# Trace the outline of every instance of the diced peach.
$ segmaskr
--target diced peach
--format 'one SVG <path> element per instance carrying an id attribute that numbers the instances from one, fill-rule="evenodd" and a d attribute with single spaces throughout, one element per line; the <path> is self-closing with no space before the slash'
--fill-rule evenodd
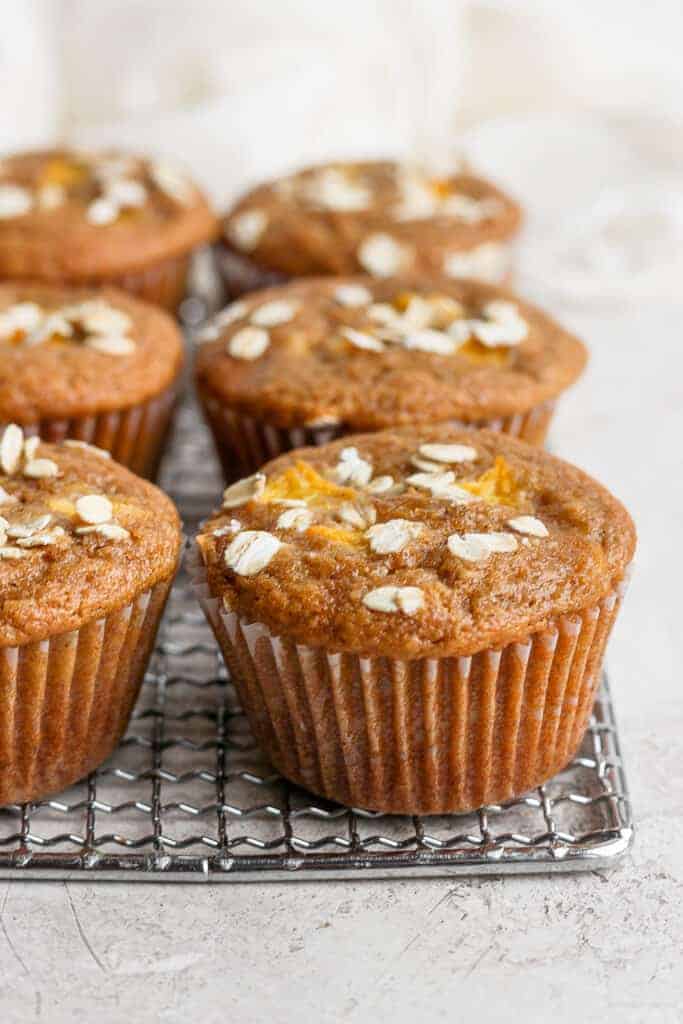
<path id="1" fill-rule="evenodd" d="M 315 525 L 310 527 L 307 531 L 308 536 L 319 537 L 334 542 L 340 543 L 344 545 L 357 547 L 362 545 L 364 539 L 361 531 L 349 529 L 338 526 Z"/>
<path id="2" fill-rule="evenodd" d="M 66 187 L 82 183 L 87 176 L 88 172 L 85 166 L 74 161 L 59 158 L 55 158 L 47 163 L 41 174 L 41 185 L 58 185 Z"/>
<path id="3" fill-rule="evenodd" d="M 457 350 L 457 355 L 463 356 L 473 363 L 479 365 L 490 365 L 499 366 L 504 365 L 509 361 L 511 349 L 505 346 L 488 347 L 482 344 L 474 338 L 471 338 Z"/>
<path id="4" fill-rule="evenodd" d="M 497 456 L 493 466 L 476 479 L 472 480 L 457 480 L 458 485 L 473 494 L 492 504 L 502 504 L 514 506 L 520 498 L 520 488 L 511 468 L 503 456 Z"/>
<path id="5" fill-rule="evenodd" d="M 326 479 L 309 465 L 298 460 L 294 465 L 279 476 L 269 482 L 258 500 L 267 503 L 279 500 L 303 500 L 315 504 L 322 504 L 332 500 L 347 500 L 356 498 L 356 492 L 351 488 L 340 486 Z"/>

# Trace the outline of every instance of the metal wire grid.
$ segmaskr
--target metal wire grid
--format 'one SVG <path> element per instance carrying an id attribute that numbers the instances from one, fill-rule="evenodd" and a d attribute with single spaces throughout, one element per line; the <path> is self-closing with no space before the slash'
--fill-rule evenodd
<path id="1" fill-rule="evenodd" d="M 0 877 L 17 877 L 216 881 L 469 874 L 580 870 L 612 865 L 628 848 L 633 832 L 627 789 L 609 691 L 605 680 L 583 748 L 571 766 L 552 781 L 509 805 L 484 807 L 475 814 L 424 818 L 391 816 L 337 806 L 297 789 L 274 774 L 255 746 L 224 667 L 183 573 L 172 595 L 155 653 L 129 730 L 117 752 L 102 768 L 57 798 L 0 811 Z M 199 428 L 195 409 L 182 408 L 173 449 L 163 473 L 164 487 L 178 500 L 189 532 L 210 509 L 221 486 L 204 432 Z"/>

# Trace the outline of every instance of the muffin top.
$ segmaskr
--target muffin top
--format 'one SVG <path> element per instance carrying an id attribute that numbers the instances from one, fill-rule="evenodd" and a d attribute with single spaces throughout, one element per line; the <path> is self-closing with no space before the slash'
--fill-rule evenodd
<path id="1" fill-rule="evenodd" d="M 166 388 L 176 376 L 184 360 L 182 338 L 174 320 L 164 312 L 115 289 L 91 290 L 9 282 L 0 286 L 0 421 L 30 424 L 43 417 L 73 417 L 124 408 L 150 398 Z"/>
<path id="2" fill-rule="evenodd" d="M 500 244 L 517 232 L 522 214 L 517 204 L 488 182 L 465 172 L 437 179 L 418 166 L 388 161 L 324 164 L 257 187 L 240 199 L 223 221 L 224 240 L 233 248 L 251 255 L 260 266 L 292 276 L 366 272 L 379 277 L 415 271 L 445 273 L 456 277 L 468 272 L 462 260 L 463 250 Z M 485 249 L 479 256 L 483 271 L 487 262 Z"/>
<path id="3" fill-rule="evenodd" d="M 470 422 L 522 412 L 555 397 L 575 380 L 587 361 L 583 345 L 541 311 L 505 290 L 479 282 L 416 279 L 365 279 L 307 279 L 256 293 L 227 307 L 201 333 L 196 369 L 199 384 L 217 399 L 244 414 L 258 416 L 279 427 L 341 423 L 351 430 L 372 430 L 412 422 L 437 422 L 455 418 Z"/>
<path id="4" fill-rule="evenodd" d="M 204 197 L 185 175 L 172 165 L 114 152 L 94 153 L 62 149 L 14 155 L 0 161 L 0 276 L 52 280 L 89 280 L 131 271 L 186 252 L 213 237 L 217 223 Z"/>
<path id="5" fill-rule="evenodd" d="M 40 443 L 37 438 L 25 440 L 20 428 L 12 424 L 0 434 L 0 648 L 29 642 L 79 628 L 86 622 L 124 606 L 153 584 L 170 577 L 178 561 L 181 542 L 180 524 L 174 505 L 162 492 L 109 459 L 105 453 L 73 440 L 58 446 Z"/>
<path id="6" fill-rule="evenodd" d="M 268 463 L 261 472 L 226 489 L 223 508 L 206 523 L 198 539 L 211 593 L 248 621 L 264 622 L 276 635 L 336 651 L 405 658 L 470 654 L 521 639 L 546 626 L 556 615 L 584 610 L 611 592 L 623 576 L 635 548 L 635 529 L 627 512 L 615 498 L 582 471 L 546 453 L 496 433 L 432 426 L 361 435 L 325 446 L 297 450 Z"/>

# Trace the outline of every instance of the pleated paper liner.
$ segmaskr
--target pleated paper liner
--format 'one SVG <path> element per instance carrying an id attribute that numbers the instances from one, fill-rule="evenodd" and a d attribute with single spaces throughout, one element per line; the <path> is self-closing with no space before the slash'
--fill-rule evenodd
<path id="1" fill-rule="evenodd" d="M 532 634 L 524 641 L 468 656 L 405 660 L 340 653 L 299 644 L 272 634 L 264 624 L 249 622 L 228 611 L 208 592 L 205 572 L 197 551 L 191 552 L 191 566 L 198 597 L 219 644 L 258 743 L 282 776 L 318 795 L 346 805 L 397 814 L 437 814 L 467 812 L 483 805 L 510 801 L 552 778 L 570 762 L 583 740 L 598 689 L 605 646 L 621 602 L 622 586 L 592 607 L 557 617 L 549 628 Z"/>
<path id="2" fill-rule="evenodd" d="M 233 301 L 250 292 L 285 283 L 293 278 L 289 275 L 262 267 L 247 255 L 234 249 L 223 240 L 214 246 L 214 259 L 223 287 L 226 300 Z M 513 267 L 515 255 L 515 247 L 513 243 L 504 243 L 499 267 L 490 268 L 489 272 L 484 274 L 483 279 L 491 283 L 510 285 L 513 279 Z M 468 256 L 468 250 L 462 250 L 462 256 Z M 477 277 L 476 272 L 467 277 Z M 439 275 L 435 270 L 434 275 L 437 279 Z"/>
<path id="3" fill-rule="evenodd" d="M 172 580 L 168 578 L 142 593 L 132 602 L 102 618 L 88 622 L 79 629 L 20 646 L 0 648 L 0 805 L 32 801 L 63 789 L 89 774 L 111 754 L 125 732 L 144 675 Z"/>
<path id="4" fill-rule="evenodd" d="M 154 263 L 145 268 L 118 275 L 96 278 L 83 282 L 78 281 L 79 285 L 96 287 L 115 286 L 143 300 L 166 309 L 169 313 L 175 313 L 186 295 L 191 261 L 191 255 L 187 253 Z"/>
<path id="5" fill-rule="evenodd" d="M 305 446 L 319 446 L 343 436 L 350 436 L 351 432 L 342 425 L 327 425 L 316 427 L 279 428 L 260 420 L 240 414 L 222 404 L 208 394 L 204 388 L 198 388 L 205 417 L 213 436 L 215 447 L 226 481 L 230 482 L 255 472 L 271 459 L 290 450 Z M 490 419 L 468 424 L 449 420 L 447 425 L 456 425 L 468 429 L 488 429 L 521 439 L 539 447 L 545 440 L 554 411 L 554 402 L 546 402 L 524 413 Z"/>
<path id="6" fill-rule="evenodd" d="M 232 301 L 247 293 L 264 288 L 285 283 L 290 279 L 287 275 L 273 271 L 267 270 L 245 255 L 235 250 L 224 242 L 218 242 L 214 247 L 214 261 L 223 285 L 226 301 Z"/>
<path id="7" fill-rule="evenodd" d="M 177 381 L 161 393 L 145 402 L 123 409 L 86 416 L 66 419 L 47 417 L 35 422 L 21 425 L 27 436 L 39 436 L 45 441 L 58 443 L 66 439 L 83 441 L 110 452 L 115 460 L 139 475 L 151 479 L 155 479 L 170 428 L 178 391 Z M 0 434 L 6 425 L 0 422 Z"/>

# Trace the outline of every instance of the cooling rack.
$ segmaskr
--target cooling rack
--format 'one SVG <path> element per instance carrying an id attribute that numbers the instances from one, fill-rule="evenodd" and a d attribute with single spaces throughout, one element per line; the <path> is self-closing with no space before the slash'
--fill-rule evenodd
<path id="1" fill-rule="evenodd" d="M 407 876 L 497 874 L 587 870 L 614 865 L 628 848 L 634 831 L 608 682 L 605 678 L 585 741 L 575 761 L 552 781 L 508 805 L 483 807 L 476 814 L 425 818 L 390 816 L 335 805 L 297 789 L 277 776 L 259 753 L 185 574 L 181 573 L 171 597 L 154 655 L 128 732 L 113 758 L 80 784 L 49 800 L 0 810 L 0 877 L 14 878 L 188 881 L 246 881 Z M 181 408 L 170 453 L 162 470 L 162 485 L 176 499 L 190 534 L 215 502 L 222 486 L 206 434 L 191 403 Z"/>

